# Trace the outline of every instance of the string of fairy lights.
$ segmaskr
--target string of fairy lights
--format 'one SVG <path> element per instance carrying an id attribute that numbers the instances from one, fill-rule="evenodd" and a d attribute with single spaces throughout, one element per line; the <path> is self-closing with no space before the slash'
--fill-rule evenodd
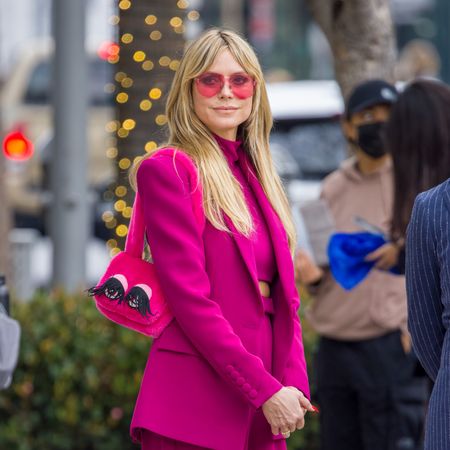
<path id="1" fill-rule="evenodd" d="M 110 45 L 107 59 L 109 63 L 117 66 L 121 57 L 121 50 L 128 49 L 137 42 L 136 34 L 146 31 L 149 40 L 154 44 L 163 39 L 170 33 L 184 35 L 186 30 L 186 21 L 194 22 L 200 19 L 200 13 L 191 6 L 189 0 L 178 0 L 176 6 L 179 14 L 171 16 L 167 22 L 167 17 L 159 17 L 156 13 L 143 16 L 141 24 L 137 23 L 134 31 L 120 29 L 119 44 Z M 105 87 L 106 92 L 113 94 L 118 108 L 125 107 L 133 100 L 130 90 L 134 85 L 139 70 L 148 73 L 156 69 L 165 69 L 175 72 L 179 66 L 179 60 L 168 55 L 162 55 L 156 60 L 154 56 L 143 49 L 133 49 L 131 54 L 133 62 L 137 64 L 133 70 L 133 74 L 118 70 L 115 74 L 115 83 L 108 83 Z M 113 201 L 113 211 L 105 211 L 102 216 L 106 228 L 114 231 L 114 237 L 106 242 L 112 257 L 120 251 L 119 241 L 123 242 L 128 232 L 128 225 L 122 222 L 128 223 L 132 213 L 131 203 L 134 196 L 132 190 L 127 184 L 127 178 L 123 177 L 113 189 L 106 192 L 104 196 L 106 201 Z M 143 155 L 132 157 L 119 155 L 119 140 L 123 143 L 136 128 L 138 124 L 135 115 L 118 120 L 112 120 L 106 124 L 105 129 L 111 135 L 110 144 L 106 151 L 107 157 L 117 164 L 119 172 L 128 170 L 133 164 L 141 159 Z M 164 93 L 159 86 L 149 86 L 145 98 L 138 99 L 136 113 L 146 113 L 156 110 L 161 110 L 160 105 Z M 133 6 L 133 0 L 120 0 L 118 4 L 119 14 L 111 16 L 109 21 L 112 26 L 119 26 L 122 15 L 127 13 Z M 142 155 L 153 150 L 159 145 L 153 140 L 149 140 L 143 144 Z M 153 118 L 155 124 L 160 127 L 164 126 L 167 121 L 165 114 L 156 113 Z M 167 5 L 167 1 L 158 3 Z M 148 77 L 150 84 L 153 78 Z"/>

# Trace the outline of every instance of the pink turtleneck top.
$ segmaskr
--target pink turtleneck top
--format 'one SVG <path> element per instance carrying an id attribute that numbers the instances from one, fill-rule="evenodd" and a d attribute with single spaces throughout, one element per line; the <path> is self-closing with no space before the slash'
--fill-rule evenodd
<path id="1" fill-rule="evenodd" d="M 241 141 L 233 141 L 227 140 L 217 135 L 214 135 L 228 162 L 230 168 L 233 174 L 240 183 L 252 216 L 255 229 L 255 232 L 250 236 L 258 274 L 258 279 L 269 283 L 273 280 L 276 273 L 276 264 L 272 241 L 264 216 L 253 192 L 247 180 L 246 175 L 238 158 L 245 156 Z"/>

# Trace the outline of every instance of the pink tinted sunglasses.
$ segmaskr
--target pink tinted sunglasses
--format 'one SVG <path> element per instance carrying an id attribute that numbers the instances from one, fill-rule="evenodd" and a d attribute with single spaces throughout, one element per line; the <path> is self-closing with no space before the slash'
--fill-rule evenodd
<path id="1" fill-rule="evenodd" d="M 238 99 L 245 99 L 253 96 L 256 81 L 249 75 L 245 73 L 236 73 L 226 77 L 222 74 L 210 72 L 206 72 L 195 78 L 196 85 L 199 93 L 205 97 L 212 97 L 220 93 L 224 86 L 227 79 L 232 92 Z"/>

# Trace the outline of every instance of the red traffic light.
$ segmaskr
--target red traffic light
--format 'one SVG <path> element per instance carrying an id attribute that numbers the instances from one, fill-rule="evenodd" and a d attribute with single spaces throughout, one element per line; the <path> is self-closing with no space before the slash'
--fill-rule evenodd
<path id="1" fill-rule="evenodd" d="M 23 161 L 29 159 L 32 155 L 34 151 L 34 146 L 32 142 L 20 131 L 13 131 L 7 135 L 4 139 L 3 144 L 3 151 L 6 157 L 9 159 L 17 161 Z"/>
<path id="2" fill-rule="evenodd" d="M 110 41 L 106 41 L 102 43 L 98 49 L 97 53 L 100 58 L 104 60 L 109 60 L 107 61 L 115 60 L 118 56 L 120 49 L 119 45 L 117 43 Z"/>

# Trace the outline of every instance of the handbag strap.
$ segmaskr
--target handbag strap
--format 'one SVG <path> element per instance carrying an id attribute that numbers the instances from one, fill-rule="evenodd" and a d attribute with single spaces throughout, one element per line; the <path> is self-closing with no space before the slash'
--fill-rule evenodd
<path id="1" fill-rule="evenodd" d="M 125 244 L 125 252 L 136 257 L 141 258 L 144 247 L 145 228 L 145 224 L 140 194 L 136 192 L 127 236 Z M 195 176 L 195 186 L 191 196 L 193 204 L 193 210 L 200 229 L 203 229 L 205 222 L 202 205 L 202 191 L 198 176 L 197 170 L 193 162 L 185 153 L 175 149 L 169 148 L 165 148 L 160 150 L 153 155 L 163 153 L 172 155 L 175 163 L 175 157 L 183 162 L 188 168 L 191 175 Z"/>
<path id="2" fill-rule="evenodd" d="M 136 193 L 132 210 L 132 215 L 129 223 L 129 227 L 125 245 L 125 252 L 133 256 L 141 258 L 144 247 L 145 225 L 144 221 L 142 208 L 139 194 L 137 191 Z"/>

